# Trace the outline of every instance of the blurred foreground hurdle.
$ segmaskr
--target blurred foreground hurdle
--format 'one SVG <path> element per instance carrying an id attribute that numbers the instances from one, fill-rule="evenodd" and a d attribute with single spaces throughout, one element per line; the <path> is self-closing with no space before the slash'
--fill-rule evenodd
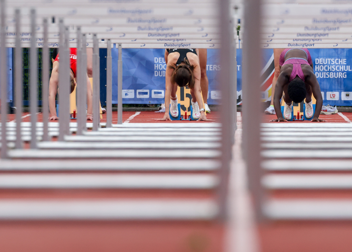
<path id="1" fill-rule="evenodd" d="M 10 232 L 7 241 L 2 242 L 2 249 L 9 250 L 25 245 L 27 251 L 45 251 L 51 246 L 50 238 L 61 237 L 60 245 L 51 247 L 51 251 L 62 251 L 65 246 L 76 247 L 80 250 L 89 250 L 82 241 L 82 227 L 92 231 L 92 236 L 86 234 L 92 247 L 105 244 L 120 251 L 156 251 L 184 244 L 186 250 L 200 246 L 215 251 L 222 247 L 222 238 L 227 218 L 227 191 L 230 157 L 234 128 L 234 106 L 226 112 L 233 115 L 224 117 L 222 123 L 184 124 L 122 124 L 122 61 L 121 54 L 123 48 L 160 48 L 175 47 L 212 48 L 220 46 L 220 36 L 231 42 L 223 44 L 233 50 L 234 35 L 228 35 L 230 15 L 227 2 L 222 5 L 224 37 L 220 35 L 217 21 L 220 15 L 216 10 L 217 1 L 207 1 L 201 3 L 194 1 L 184 4 L 174 1 L 162 4 L 147 0 L 137 4 L 133 3 L 112 4 L 108 1 L 95 4 L 85 0 L 79 2 L 65 1 L 39 2 L 7 1 L 1 0 L 2 18 L 1 48 L 15 46 L 16 53 L 29 44 L 21 41 L 20 33 L 30 32 L 31 49 L 34 53 L 37 47 L 43 47 L 44 55 L 48 52 L 49 47 L 60 46 L 59 91 L 60 116 L 59 123 L 37 122 L 36 116 L 32 116 L 31 123 L 24 123 L 19 119 L 14 123 L 6 123 L 6 112 L 2 109 L 1 140 L 0 191 L 13 188 L 19 198 L 8 200 L 0 199 L 0 232 L 8 220 L 14 221 L 32 230 L 30 241 L 47 235 L 40 247 L 25 242 L 18 245 L 11 243 L 14 233 Z M 69 47 L 77 47 L 77 123 L 69 123 Z M 99 47 L 108 49 L 107 66 L 107 125 L 100 123 L 99 82 Z M 93 105 L 93 123 L 86 123 L 86 88 L 84 75 L 87 63 L 86 46 L 94 48 L 93 61 L 94 90 Z M 169 43 L 147 35 L 155 29 L 160 29 L 160 24 L 128 23 L 129 18 L 134 18 L 134 12 L 138 13 L 138 19 L 163 19 L 181 39 L 183 43 Z M 112 125 L 111 95 L 112 71 L 118 71 L 118 125 Z M 111 69 L 111 46 L 115 45 L 119 48 L 119 69 Z M 30 88 L 32 92 L 31 115 L 37 115 L 37 98 L 33 91 L 37 85 L 33 79 Z M 224 61 L 223 83 L 232 83 L 230 73 L 231 63 Z M 7 149 L 8 143 L 19 141 L 22 148 L 24 141 L 32 143 L 30 148 Z M 167 38 L 171 31 L 163 29 L 154 33 Z M 118 233 L 139 239 L 137 243 L 125 238 Z M 8 128 L 14 127 L 18 129 L 16 135 L 10 135 Z M 43 88 L 43 103 L 47 104 L 47 90 Z M 37 70 L 35 61 L 31 61 L 31 74 Z M 10 33 L 15 33 L 15 37 L 5 36 L 5 25 Z M 224 93 L 234 92 L 227 85 L 223 85 Z M 15 11 L 19 14 L 14 23 L 10 22 Z M 41 224 L 53 230 L 38 229 Z M 106 228 L 106 224 L 113 226 L 113 233 Z M 149 249 L 151 240 L 157 245 Z M 17 232 L 27 232 L 19 226 Z M 191 234 L 201 230 L 201 236 Z M 166 10 L 174 10 L 166 17 Z M 225 95 L 223 102 L 231 102 Z M 51 137 L 58 137 L 57 141 L 51 141 Z M 58 222 L 64 232 L 60 234 Z M 49 76 L 48 68 L 43 76 Z M 43 106 L 43 115 L 48 109 Z M 1 83 L 6 83 L 1 75 Z M 52 191 L 60 192 L 60 197 Z M 32 135 L 27 134 L 29 128 Z M 17 241 L 23 239 L 17 236 Z"/>

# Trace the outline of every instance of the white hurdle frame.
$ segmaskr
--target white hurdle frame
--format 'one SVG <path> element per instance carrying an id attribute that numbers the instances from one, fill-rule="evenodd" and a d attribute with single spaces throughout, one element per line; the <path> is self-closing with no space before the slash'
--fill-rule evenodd
<path id="1" fill-rule="evenodd" d="M 65 141 L 65 136 L 69 135 L 69 104 L 68 100 L 69 94 L 69 53 L 69 47 L 78 43 L 77 49 L 81 59 L 78 64 L 78 88 L 83 95 L 78 100 L 80 118 L 84 121 L 85 116 L 86 92 L 87 83 L 83 83 L 86 78 L 82 75 L 86 72 L 87 62 L 86 47 L 93 45 L 87 43 L 87 34 L 82 34 L 82 48 L 80 48 L 81 34 L 90 30 L 83 27 L 77 33 L 77 30 L 71 31 L 64 23 L 65 15 L 61 15 L 59 21 L 59 26 L 52 31 L 45 32 L 43 46 L 45 48 L 53 46 L 55 39 L 48 41 L 56 30 L 60 30 L 59 45 L 60 49 L 59 84 L 59 141 Z M 224 104 L 231 104 L 232 95 L 236 93 L 236 83 L 235 76 L 232 71 L 235 60 L 229 55 L 234 53 L 234 44 L 233 26 L 229 23 L 230 17 L 229 0 L 221 0 L 220 4 L 221 14 L 220 26 L 221 28 L 221 40 L 219 40 L 222 46 L 221 55 L 221 63 L 222 67 L 221 83 L 226 83 L 221 86 Z M 219 221 L 227 221 L 227 194 L 229 167 L 233 142 L 233 136 L 235 125 L 236 110 L 231 106 L 230 110 L 222 109 L 221 115 L 222 129 L 222 155 L 221 157 L 222 167 L 219 171 L 221 182 L 218 189 L 219 213 Z M 93 78 L 94 83 L 93 88 L 93 130 L 98 131 L 100 118 L 99 107 L 99 80 L 99 47 L 108 47 L 107 68 L 111 68 L 111 53 L 110 46 L 115 40 L 107 34 L 103 38 L 109 43 L 99 43 L 96 33 L 93 40 L 94 53 Z M 142 46 L 141 42 L 134 44 L 125 40 L 121 40 L 117 42 L 119 55 L 118 60 L 118 124 L 122 124 L 123 107 L 122 96 L 123 69 L 122 54 L 122 48 L 130 48 Z M 35 50 L 42 45 L 36 41 L 36 31 L 35 20 L 32 15 L 32 21 L 31 50 Z M 219 42 L 212 44 L 210 40 L 200 44 L 186 42 L 191 48 L 198 44 L 200 48 L 206 47 L 213 48 L 217 48 Z M 185 46 L 181 43 L 156 43 L 153 40 L 146 48 L 150 48 L 154 46 L 161 48 L 169 47 L 168 44 Z M 78 134 L 82 134 L 86 129 L 86 123 L 78 123 Z M 217 39 L 219 33 L 211 33 L 216 29 L 212 26 L 208 33 L 212 35 L 211 39 Z M 190 35 L 198 29 L 193 27 L 187 29 L 186 34 Z M 108 96 L 109 106 L 108 113 L 112 116 L 111 97 Z M 32 139 L 33 145 L 36 144 L 36 136 L 33 136 L 33 121 L 32 124 Z M 43 14 L 42 9 L 38 8 L 38 18 L 43 18 Z M 37 97 L 31 93 L 31 102 L 38 102 Z M 200 16 L 208 13 L 206 9 L 198 13 Z M 77 41 L 70 43 L 70 37 L 76 37 Z M 175 31 L 182 31 L 182 26 L 176 26 Z M 27 45 L 27 42 L 20 41 L 22 47 Z M 194 39 L 203 40 L 199 32 L 199 37 Z M 111 90 L 110 80 L 108 79 L 109 90 Z M 101 28 L 95 28 L 98 34 Z M 151 42 L 148 40 L 142 40 L 146 43 Z M 141 37 L 146 32 L 140 32 Z M 3 33 L 1 39 L 6 39 Z M 195 41 L 191 36 L 190 41 Z M 49 24 L 47 29 L 52 28 Z M 112 124 L 112 117 L 109 123 Z M 163 9 L 159 9 L 160 14 Z M 30 54 L 33 58 L 34 53 Z M 32 80 L 31 87 L 34 85 Z M 27 28 L 23 27 L 25 32 Z M 110 73 L 113 71 L 107 69 Z M 37 62 L 31 61 L 33 64 Z M 44 127 L 48 128 L 48 124 Z"/>

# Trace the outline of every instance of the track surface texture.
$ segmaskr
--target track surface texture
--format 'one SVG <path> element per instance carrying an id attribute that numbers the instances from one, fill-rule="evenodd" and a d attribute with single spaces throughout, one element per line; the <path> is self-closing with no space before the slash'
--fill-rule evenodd
<path id="1" fill-rule="evenodd" d="M 0 235 L 1 251 L 21 252 L 25 247 L 28 252 L 94 251 L 145 252 L 217 252 L 226 251 L 224 244 L 228 226 L 217 222 L 214 218 L 199 220 L 111 220 L 12 220 L 0 219 Z M 262 132 L 264 181 L 262 186 L 269 201 L 282 200 L 305 200 L 309 201 L 322 200 L 345 200 L 352 201 L 352 182 L 343 181 L 343 177 L 352 176 L 352 154 L 339 158 L 326 158 L 308 157 L 315 151 L 332 151 L 352 153 L 352 147 L 342 145 L 344 136 L 337 131 L 341 125 L 350 125 L 352 113 L 344 113 L 320 116 L 326 123 L 312 123 L 308 121 L 293 123 L 270 123 L 277 116 L 263 115 L 263 123 L 269 123 L 262 127 Z M 59 188 L 34 185 L 30 188 L 10 186 L 1 181 L 2 176 L 68 175 L 79 176 L 93 175 L 100 176 L 144 176 L 165 175 L 174 179 L 177 175 L 192 176 L 208 176 L 216 178 L 218 166 L 195 169 L 185 161 L 178 166 L 174 164 L 181 160 L 169 158 L 161 161 L 163 165 L 150 165 L 144 169 L 132 168 L 126 165 L 138 159 L 111 158 L 107 160 L 88 161 L 86 169 L 74 165 L 76 161 L 84 161 L 84 159 L 71 160 L 59 159 L 49 160 L 29 159 L 28 162 L 36 162 L 33 169 L 21 169 L 21 159 L 14 161 L 9 166 L 3 165 L 6 161 L 0 161 L 0 202 L 11 200 L 48 202 L 52 200 L 74 202 L 104 200 L 206 200 L 213 201 L 217 198 L 216 183 L 205 186 L 190 185 L 176 189 L 167 185 L 156 189 L 141 185 L 128 187 L 117 186 L 109 188 Z M 352 219 L 335 219 L 331 218 L 310 220 L 286 218 L 278 219 L 274 216 L 269 216 L 266 221 L 257 223 L 254 229 L 256 243 L 262 252 L 344 252 L 351 251 Z M 165 122 L 156 120 L 163 117 L 163 113 L 149 112 L 123 112 L 123 122 L 132 126 L 136 123 L 164 123 L 173 124 L 186 123 L 201 124 L 205 122 L 195 122 L 181 121 Z M 323 147 L 324 144 L 331 144 L 324 135 L 327 131 L 341 138 L 334 143 L 342 147 Z M 294 153 L 301 148 L 294 148 L 298 143 L 308 156 L 304 159 L 300 157 L 286 157 L 284 152 Z M 305 137 L 322 138 L 316 142 L 316 147 L 301 142 Z M 214 122 L 219 122 L 219 113 L 213 112 L 206 116 Z M 339 175 L 334 185 L 331 179 L 324 180 L 323 176 Z M 203 157 L 192 161 L 214 162 L 212 158 Z M 30 122 L 30 115 L 24 112 L 22 122 Z M 242 128 L 240 113 L 238 113 L 238 128 L 240 133 Z M 117 112 L 113 112 L 113 124 L 117 124 Z M 304 124 L 312 127 L 310 131 L 300 127 Z M 43 121 L 42 114 L 38 112 L 37 117 L 39 122 Z M 336 123 L 336 127 L 324 128 L 331 123 Z M 8 115 L 8 121 L 14 121 L 14 115 Z M 352 127 L 344 130 L 346 134 L 352 131 Z M 150 162 L 142 158 L 140 164 Z M 106 122 L 105 114 L 100 122 Z M 306 175 L 314 176 L 308 181 Z M 288 180 L 286 184 L 280 182 L 284 179 Z M 23 146 L 29 149 L 29 142 Z M 277 158 L 277 151 L 283 156 Z M 314 136 L 319 131 L 322 136 Z M 294 134 L 302 132 L 299 137 Z M 286 177 L 269 177 L 281 175 Z M 320 185 L 312 186 L 320 181 Z M 37 180 L 42 184 L 46 181 Z M 52 141 L 58 141 L 55 136 Z M 276 146 L 267 144 L 282 144 Z M 284 139 L 292 137 L 290 141 Z M 234 156 L 238 157 L 235 150 Z M 154 181 L 160 182 L 160 178 Z"/>
<path id="2" fill-rule="evenodd" d="M 25 248 L 29 252 L 93 251 L 148 252 L 182 251 L 187 252 L 204 252 L 223 251 L 225 232 L 225 226 L 217 222 L 212 218 L 198 219 L 192 217 L 188 220 L 173 220 L 168 218 L 159 220 L 131 220 L 125 219 L 109 220 L 39 220 L 32 219 L 9 221 L 5 219 L 0 220 L 0 233 L 1 251 L 18 252 Z M 185 187 L 184 180 L 178 181 L 180 185 L 175 188 L 163 182 L 163 178 L 156 177 L 155 183 L 163 185 L 159 187 L 149 187 L 153 183 L 152 176 L 167 176 L 170 181 L 175 181 L 176 176 L 205 176 L 216 177 L 218 166 L 207 168 L 192 169 L 191 158 L 177 166 L 178 159 L 169 158 L 161 164 L 143 166 L 148 160 L 139 159 L 139 167 L 129 168 L 129 164 L 135 162 L 134 158 L 128 159 L 111 158 L 107 160 L 93 161 L 88 162 L 89 169 L 75 167 L 75 162 L 84 160 L 70 160 L 61 159 L 47 160 L 31 159 L 27 161 L 37 164 L 45 170 L 38 170 L 34 164 L 34 169 L 23 169 L 13 170 L 17 165 L 13 165 L 13 161 L 4 169 L 0 169 L 0 181 L 2 176 L 14 175 L 15 179 L 21 176 L 52 176 L 56 177 L 69 175 L 76 176 L 124 176 L 131 176 L 133 183 L 133 176 L 140 176 L 135 179 L 142 179 L 140 185 L 127 185 L 131 182 L 122 181 L 109 188 L 49 188 L 45 185 L 41 189 L 38 183 L 32 188 L 21 188 L 20 182 L 13 186 L 0 185 L 0 203 L 8 200 L 42 202 L 60 201 L 71 202 L 92 201 L 100 200 L 115 201 L 133 200 L 138 201 L 145 200 L 170 201 L 214 201 L 216 197 L 216 184 L 212 185 L 207 179 L 198 186 L 196 181 L 191 181 Z M 133 123 L 164 123 L 175 124 L 204 123 L 200 122 L 179 121 L 165 122 L 155 120 L 162 118 L 165 113 L 147 112 L 123 112 L 123 122 L 130 124 L 133 129 Z M 22 122 L 30 122 L 31 117 L 30 113 L 23 113 Z M 214 122 L 218 120 L 217 112 L 213 112 L 207 116 Z M 72 167 L 72 170 L 51 168 L 51 164 L 58 167 Z M 8 115 L 8 122 L 14 122 L 16 115 Z M 117 112 L 113 112 L 113 124 L 117 124 Z M 38 123 L 43 121 L 42 114 L 38 112 L 37 117 Z M 150 176 L 151 180 L 143 182 L 143 178 Z M 100 121 L 106 123 L 106 113 Z M 25 143 L 24 148 L 29 150 L 29 143 Z M 208 158 L 202 158 L 201 162 L 207 162 Z M 58 137 L 53 137 L 51 141 L 56 142 Z M 150 129 L 157 133 L 159 129 Z M 143 209 L 136 209 L 143 214 Z M 152 212 L 146 208 L 145 213 Z M 157 153 L 163 149 L 153 151 Z M 143 134 L 143 129 L 138 131 Z M 18 160 L 16 162 L 28 162 Z"/>
<path id="3" fill-rule="evenodd" d="M 309 211 L 307 203 L 313 203 L 320 200 L 327 201 L 326 205 L 314 210 L 312 216 L 306 219 L 302 218 L 292 219 L 292 216 L 261 223 L 257 228 L 261 251 L 270 252 L 282 251 L 289 252 L 328 252 L 333 251 L 346 252 L 351 250 L 352 244 L 350 237 L 352 230 L 352 223 L 351 218 L 336 217 L 338 210 L 333 208 L 340 200 L 352 202 L 352 191 L 348 184 L 343 182 L 346 176 L 352 176 L 352 149 L 347 146 L 343 146 L 345 136 L 352 132 L 352 127 L 339 131 L 339 127 L 343 125 L 349 126 L 352 118 L 352 113 L 343 112 L 335 115 L 323 115 L 319 117 L 327 122 L 323 123 L 314 123 L 307 121 L 295 123 L 290 122 L 284 123 L 270 123 L 274 126 L 280 125 L 276 128 L 262 128 L 262 134 L 270 131 L 270 135 L 262 141 L 264 152 L 270 151 L 273 155 L 285 150 L 281 157 L 264 155 L 263 160 L 268 163 L 264 164 L 266 195 L 269 200 L 306 200 L 303 210 L 297 210 L 293 205 L 291 213 L 299 212 L 304 215 Z M 314 152 L 321 152 L 326 151 L 328 157 L 314 157 Z M 277 116 L 265 115 L 263 121 L 268 123 Z M 325 210 L 334 216 L 317 217 Z M 334 157 L 334 152 L 337 155 L 344 151 L 350 154 L 343 157 Z M 298 151 L 302 151 L 305 157 L 291 157 Z M 325 123 L 336 123 L 336 127 L 324 128 Z M 304 124 L 312 127 L 310 131 L 299 126 Z M 279 147 L 268 144 L 280 143 Z M 309 136 L 311 141 L 303 142 Z M 275 161 L 283 162 L 275 165 Z M 333 141 L 328 139 L 337 138 Z M 274 177 L 280 175 L 284 177 Z M 283 133 L 288 135 L 279 135 Z"/>

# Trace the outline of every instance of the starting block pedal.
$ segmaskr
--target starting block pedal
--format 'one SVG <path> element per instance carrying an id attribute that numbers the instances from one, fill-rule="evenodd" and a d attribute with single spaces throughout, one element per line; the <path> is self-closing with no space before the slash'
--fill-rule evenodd
<path id="1" fill-rule="evenodd" d="M 173 121 L 177 120 L 190 121 L 194 121 L 198 120 L 198 118 L 194 118 L 193 115 L 193 108 L 194 107 L 190 106 L 190 115 L 187 116 L 187 112 L 186 110 L 184 117 L 181 113 L 181 106 L 182 105 L 178 104 L 178 117 L 173 117 L 171 114 L 171 112 L 169 112 L 170 119 Z"/>
<path id="2" fill-rule="evenodd" d="M 169 109 L 169 114 L 170 118 L 172 121 L 177 120 L 181 120 L 181 107 L 179 103 L 178 105 L 178 117 L 173 117 L 170 110 Z"/>
<path id="3" fill-rule="evenodd" d="M 294 117 L 293 110 L 292 108 L 291 118 L 292 119 L 287 121 L 294 121 Z M 281 106 L 281 112 L 284 117 L 284 106 Z M 287 120 L 286 117 L 285 119 Z"/>
<path id="4" fill-rule="evenodd" d="M 311 120 L 313 117 L 315 113 L 316 105 L 317 104 L 313 104 L 313 116 L 309 118 L 306 117 L 305 110 L 305 102 L 303 105 L 303 109 L 304 113 L 303 111 L 304 120 Z"/>

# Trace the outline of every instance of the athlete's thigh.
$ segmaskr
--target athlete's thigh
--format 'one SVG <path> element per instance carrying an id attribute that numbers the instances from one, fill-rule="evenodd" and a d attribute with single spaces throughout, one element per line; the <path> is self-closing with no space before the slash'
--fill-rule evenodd
<path id="1" fill-rule="evenodd" d="M 206 72 L 207 58 L 207 49 L 199 49 L 199 55 L 200 67 L 203 72 L 205 70 Z"/>
<path id="2" fill-rule="evenodd" d="M 274 50 L 274 61 L 275 67 L 278 66 L 279 66 L 280 61 L 280 57 L 281 53 L 286 49 L 283 48 L 277 48 L 272 50 Z"/>

